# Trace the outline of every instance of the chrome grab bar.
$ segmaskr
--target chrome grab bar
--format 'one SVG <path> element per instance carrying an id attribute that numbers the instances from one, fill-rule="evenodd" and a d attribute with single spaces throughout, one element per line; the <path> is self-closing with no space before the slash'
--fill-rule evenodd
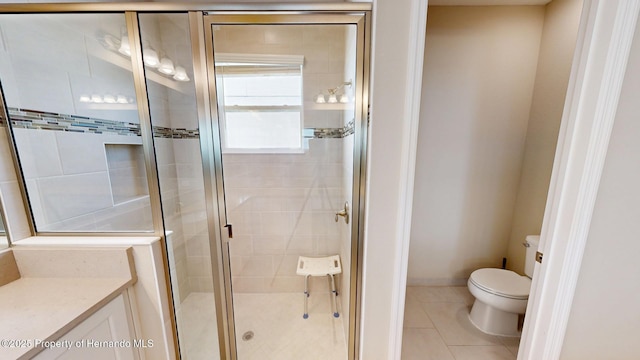
<path id="1" fill-rule="evenodd" d="M 344 209 L 338 211 L 335 215 L 335 222 L 338 222 L 338 217 L 341 216 L 344 218 L 346 224 L 349 224 L 349 205 L 348 201 L 346 201 L 344 207 Z"/>

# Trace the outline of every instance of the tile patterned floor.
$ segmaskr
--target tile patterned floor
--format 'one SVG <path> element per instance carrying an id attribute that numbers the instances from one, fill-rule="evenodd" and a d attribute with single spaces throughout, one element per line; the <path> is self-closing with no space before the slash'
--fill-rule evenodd
<path id="1" fill-rule="evenodd" d="M 255 335 L 251 341 L 238 340 L 239 359 L 246 360 L 252 359 L 341 360 L 346 359 L 346 346 L 342 316 L 336 319 L 331 316 L 329 296 L 312 298 L 309 303 L 310 319 L 302 320 L 303 300 L 301 294 L 282 293 L 278 294 L 234 294 L 238 337 L 250 329 Z M 408 287 L 405 312 L 402 360 L 515 360 L 519 343 L 519 338 L 508 338 L 486 335 L 475 328 L 469 321 L 467 314 L 474 299 L 465 287 Z M 181 305 L 180 316 L 184 352 L 188 360 L 219 360 L 213 293 L 191 293 Z"/>
<path id="2" fill-rule="evenodd" d="M 238 354 L 238 358 L 244 360 L 254 359 L 259 360 L 268 359 L 291 360 L 342 360 L 347 359 L 345 336 L 342 316 L 334 318 L 330 307 L 331 301 L 331 293 L 312 295 L 309 299 L 309 319 L 303 319 L 303 295 L 299 293 L 278 293 L 260 294 L 242 293 L 234 295 L 234 299 Z M 248 342 L 241 339 L 243 333 L 250 330 L 256 335 Z"/>
<path id="3" fill-rule="evenodd" d="M 407 291 L 405 310 L 404 329 L 402 353 L 402 360 L 512 360 L 516 359 L 519 344 L 519 338 L 500 337 L 484 334 L 472 325 L 468 318 L 468 314 L 474 299 L 465 286 L 457 287 L 434 287 L 408 286 Z"/>
<path id="4" fill-rule="evenodd" d="M 330 305 L 331 293 L 312 295 L 309 300 L 309 319 L 303 319 L 303 295 L 299 293 L 278 293 L 262 294 L 242 293 L 234 295 L 235 314 L 238 354 L 238 358 L 242 360 L 260 359 L 299 360 L 342 360 L 347 359 L 346 343 L 342 316 L 338 318 L 333 317 Z M 181 339 L 184 358 L 188 360 L 219 360 L 213 293 L 191 293 L 182 303 L 178 320 L 182 330 Z M 247 331 L 253 331 L 254 339 L 247 341 L 242 340 L 242 335 Z"/>

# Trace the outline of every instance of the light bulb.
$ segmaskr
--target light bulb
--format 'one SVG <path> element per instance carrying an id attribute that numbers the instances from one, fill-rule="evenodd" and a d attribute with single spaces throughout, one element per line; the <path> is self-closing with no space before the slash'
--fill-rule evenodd
<path id="1" fill-rule="evenodd" d="M 157 52 L 149 47 L 143 49 L 143 61 L 145 65 L 152 68 L 156 68 L 158 67 L 160 63 L 159 61 Z"/>
<path id="2" fill-rule="evenodd" d="M 128 102 L 127 98 L 126 97 L 122 95 L 118 95 L 116 99 L 116 102 L 120 104 L 127 104 Z"/>
<path id="3" fill-rule="evenodd" d="M 318 94 L 315 99 L 315 102 L 318 103 L 324 103 L 326 102 L 325 98 L 323 94 Z"/>
<path id="4" fill-rule="evenodd" d="M 91 102 L 91 97 L 88 95 L 81 95 L 79 99 L 79 101 L 83 103 L 87 103 Z"/>
<path id="5" fill-rule="evenodd" d="M 162 58 L 159 65 L 158 70 L 160 72 L 167 75 L 174 75 L 176 72 L 172 61 L 168 58 Z"/>
<path id="6" fill-rule="evenodd" d="M 335 94 L 331 94 L 329 97 L 327 102 L 330 103 L 336 103 L 338 102 L 337 98 Z"/>
<path id="7" fill-rule="evenodd" d="M 339 102 L 342 103 L 348 103 L 349 101 L 349 99 L 347 95 L 346 94 L 342 94 L 339 99 Z"/>
<path id="8" fill-rule="evenodd" d="M 91 102 L 96 103 L 102 103 L 104 102 L 101 96 L 97 95 L 92 95 L 91 98 Z"/>
<path id="9" fill-rule="evenodd" d="M 126 34 L 121 37 L 121 39 L 120 46 L 118 50 L 121 54 L 128 56 L 131 56 L 131 51 L 128 37 Z"/>
<path id="10" fill-rule="evenodd" d="M 103 99 L 105 103 L 112 104 L 116 103 L 116 98 L 112 95 L 105 95 Z"/>
<path id="11" fill-rule="evenodd" d="M 186 75 L 186 70 L 182 67 L 181 66 L 177 66 L 175 69 L 175 74 L 172 78 L 178 81 L 188 81 L 190 80 L 187 74 Z"/>

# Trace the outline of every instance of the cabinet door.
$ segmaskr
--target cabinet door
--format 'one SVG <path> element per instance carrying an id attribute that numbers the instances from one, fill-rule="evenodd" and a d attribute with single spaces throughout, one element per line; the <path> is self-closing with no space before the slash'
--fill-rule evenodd
<path id="1" fill-rule="evenodd" d="M 121 294 L 75 327 L 59 339 L 59 341 L 68 341 L 70 348 L 49 348 L 36 355 L 33 359 L 44 360 L 54 359 L 67 360 L 111 360 L 115 359 L 130 360 L 138 359 L 138 351 L 135 347 L 133 332 L 127 309 L 128 304 L 123 294 Z"/>

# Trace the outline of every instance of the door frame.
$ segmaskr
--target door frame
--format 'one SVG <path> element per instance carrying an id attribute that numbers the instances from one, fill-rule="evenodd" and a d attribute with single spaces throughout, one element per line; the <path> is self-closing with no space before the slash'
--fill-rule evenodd
<path id="1" fill-rule="evenodd" d="M 567 92 L 541 234 L 540 248 L 544 254 L 543 264 L 536 264 L 518 357 L 519 360 L 559 359 L 568 322 L 583 255 L 615 115 L 635 28 L 640 10 L 640 3 L 636 0 L 584 0 L 570 80 Z M 389 354 L 401 354 L 405 287 L 397 286 L 403 295 L 394 299 L 391 310 L 392 316 L 397 316 L 397 324 L 387 332 L 391 341 Z M 405 285 L 409 258 L 402 256 L 395 264 L 397 270 L 393 285 Z M 411 222 L 410 200 L 408 206 L 399 206 L 399 219 Z M 401 249 L 409 249 L 410 232 L 404 232 L 398 239 Z M 415 143 L 409 151 L 402 154 L 402 160 L 415 163 Z M 421 84 L 406 82 L 404 90 L 408 93 L 421 90 Z M 412 14 L 415 23 L 422 24 L 426 19 L 426 11 Z M 418 38 L 424 29 L 421 25 L 410 29 L 411 36 Z M 425 0 L 408 0 L 415 9 L 424 4 Z M 417 123 L 420 115 L 413 115 L 408 122 Z M 402 189 L 409 191 L 412 187 L 406 186 Z"/>
<path id="2" fill-rule="evenodd" d="M 536 263 L 518 359 L 556 359 L 560 357 L 583 256 L 607 151 L 640 8 L 640 2 L 636 0 L 585 0 L 558 141 L 539 245 L 544 254 L 543 263 Z"/>
<path id="3" fill-rule="evenodd" d="M 310 25 L 338 24 L 356 25 L 356 68 L 354 114 L 354 147 L 351 210 L 356 213 L 351 224 L 351 240 L 349 318 L 349 329 L 347 346 L 348 360 L 359 358 L 359 344 L 364 222 L 365 212 L 366 157 L 368 119 L 370 17 L 370 11 L 349 11 L 325 12 L 320 11 L 246 12 L 211 11 L 205 14 L 191 13 L 192 34 L 198 34 L 192 42 L 201 41 L 199 46 L 193 43 L 195 64 L 199 75 L 206 81 L 202 94 L 198 94 L 199 108 L 208 112 L 199 117 L 208 124 L 200 124 L 202 133 L 201 148 L 204 168 L 208 218 L 210 233 L 216 235 L 210 239 L 218 331 L 221 358 L 237 359 L 237 354 L 229 247 L 229 233 L 225 228 L 228 223 L 225 200 L 222 158 L 222 148 L 216 90 L 216 78 L 214 62 L 215 55 L 212 25 L 250 25 L 261 24 L 278 25 L 287 24 Z"/>

